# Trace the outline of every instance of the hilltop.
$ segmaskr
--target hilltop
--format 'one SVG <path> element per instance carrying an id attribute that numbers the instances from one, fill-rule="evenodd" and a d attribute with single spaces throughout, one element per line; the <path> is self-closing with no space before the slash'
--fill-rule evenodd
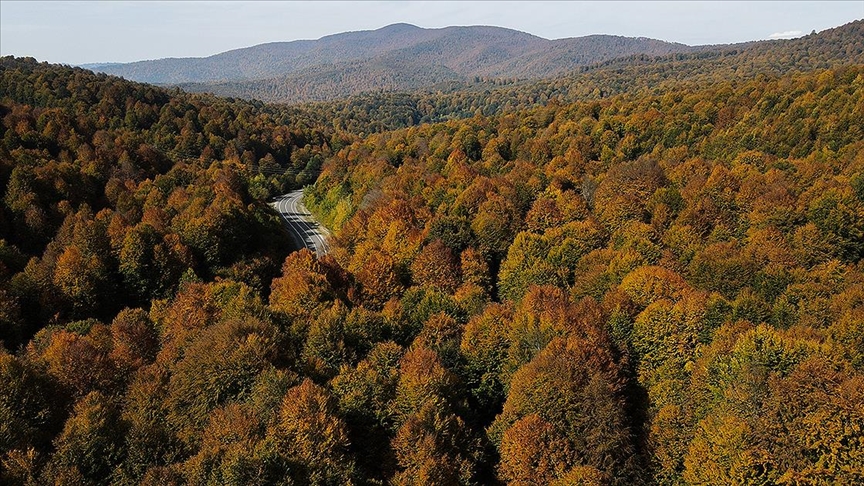
<path id="1" fill-rule="evenodd" d="M 314 40 L 269 43 L 229 51 L 203 58 L 174 58 L 119 64 L 92 64 L 83 67 L 135 81 L 157 84 L 178 84 L 191 91 L 210 91 L 231 95 L 264 86 L 293 85 L 311 86 L 308 95 L 300 96 L 302 100 L 329 99 L 375 89 L 413 89 L 447 81 L 465 81 L 481 78 L 535 79 L 563 74 L 576 68 L 634 54 L 659 55 L 694 51 L 693 47 L 653 39 L 603 35 L 549 40 L 519 31 L 499 27 L 475 26 L 426 29 L 407 24 L 395 24 L 375 30 L 341 33 Z"/>

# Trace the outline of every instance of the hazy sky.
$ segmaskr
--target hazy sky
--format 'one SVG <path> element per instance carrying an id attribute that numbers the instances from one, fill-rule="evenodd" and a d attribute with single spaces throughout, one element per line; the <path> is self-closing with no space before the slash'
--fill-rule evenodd
<path id="1" fill-rule="evenodd" d="M 207 1 L 185 2 L 125 2 L 109 1 L 87 2 L 48 2 L 0 0 L 0 51 L 2 55 L 29 56 L 56 63 L 122 62 L 169 57 L 206 56 L 232 49 L 267 42 L 317 38 L 338 32 L 374 29 L 398 22 L 405 22 L 428 28 L 436 28 L 451 25 L 493 25 L 517 29 L 550 39 L 598 34 L 650 37 L 694 45 L 738 42 L 771 38 L 792 37 L 841 25 L 864 17 L 864 1 L 769 2 L 572 2 L 564 1 L 542 2 L 446 2 L 390 2 L 372 1 L 350 2 L 283 2 L 267 1 L 251 2 Z"/>

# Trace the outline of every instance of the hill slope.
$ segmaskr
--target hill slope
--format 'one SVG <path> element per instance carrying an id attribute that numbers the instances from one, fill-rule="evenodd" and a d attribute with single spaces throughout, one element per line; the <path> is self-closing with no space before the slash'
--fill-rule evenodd
<path id="1" fill-rule="evenodd" d="M 217 83 L 216 90 L 231 83 L 252 81 L 257 84 L 304 83 L 316 80 L 332 84 L 334 78 L 352 77 L 353 82 L 338 81 L 331 91 L 340 95 L 356 92 L 355 85 L 367 90 L 379 87 L 382 80 L 401 89 L 432 85 L 443 80 L 463 80 L 478 77 L 535 78 L 564 73 L 577 67 L 635 54 L 659 55 L 693 50 L 688 46 L 651 39 L 601 35 L 555 40 L 549 40 L 514 30 L 496 27 L 479 26 L 426 29 L 406 24 L 395 24 L 377 30 L 342 33 L 315 40 L 271 43 L 226 52 L 204 58 L 174 58 L 122 64 L 88 65 L 90 69 L 136 81 L 160 84 Z M 209 85 L 190 89 L 207 91 Z"/>
<path id="2" fill-rule="evenodd" d="M 321 123 L 338 120 L 347 124 L 343 128 L 358 133 L 382 131 L 424 123 L 470 117 L 478 113 L 489 115 L 529 108 L 554 101 L 560 103 L 599 99 L 626 92 L 646 94 L 679 89 L 683 85 L 706 84 L 733 80 L 741 82 L 763 76 L 779 77 L 794 71 L 806 72 L 864 63 L 864 21 L 860 20 L 793 40 L 757 42 L 745 45 L 721 46 L 699 52 L 670 54 L 665 56 L 635 55 L 581 68 L 565 75 L 546 79 L 514 81 L 496 80 L 443 83 L 432 88 L 410 92 L 381 92 L 367 93 L 329 102 L 299 104 L 290 108 L 298 116 L 316 119 Z M 303 99 L 310 86 L 300 83 L 267 84 L 263 82 L 222 85 L 210 91 L 218 94 L 271 101 Z"/>
<path id="3" fill-rule="evenodd" d="M 455 93 L 461 104 L 470 99 L 469 117 L 478 107 L 488 114 L 504 106 L 523 106 L 559 97 L 569 100 L 600 96 L 670 82 L 730 79 L 748 79 L 756 73 L 781 75 L 789 70 L 810 70 L 862 62 L 864 58 L 864 21 L 858 20 L 845 25 L 796 39 L 698 47 L 662 52 L 669 45 L 659 41 L 608 36 L 591 36 L 550 42 L 546 49 L 512 57 L 506 61 L 469 66 L 454 59 L 447 64 L 438 64 L 429 56 L 424 57 L 423 46 L 408 47 L 368 61 L 354 61 L 321 66 L 288 75 L 257 80 L 180 84 L 184 90 L 272 102 L 291 103 L 336 100 L 366 93 L 377 97 L 381 92 L 416 91 Z M 451 110 L 447 107 L 447 117 L 461 116 L 462 110 Z M 429 120 L 441 118 L 420 116 Z"/>

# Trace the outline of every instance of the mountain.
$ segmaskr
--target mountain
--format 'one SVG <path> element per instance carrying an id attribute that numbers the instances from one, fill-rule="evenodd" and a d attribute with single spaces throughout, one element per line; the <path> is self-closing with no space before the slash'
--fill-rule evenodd
<path id="1" fill-rule="evenodd" d="M 87 68 L 141 82 L 180 85 L 192 91 L 211 91 L 237 96 L 248 90 L 259 91 L 288 83 L 310 88 L 295 99 L 283 99 L 279 101 L 322 100 L 378 89 L 411 89 L 451 80 L 463 81 L 475 78 L 538 78 L 562 74 L 578 67 L 634 54 L 658 55 L 694 51 L 693 47 L 651 39 L 601 35 L 555 40 L 549 40 L 511 29 L 485 26 L 453 27 L 426 29 L 407 24 L 395 24 L 377 30 L 341 33 L 314 40 L 270 43 L 226 52 L 203 58 L 173 58 L 121 64 L 90 64 Z"/>
<path id="2" fill-rule="evenodd" d="M 740 82 L 766 76 L 781 76 L 794 72 L 806 72 L 864 63 L 864 19 L 791 40 L 764 41 L 733 45 L 707 46 L 702 51 L 654 56 L 638 54 L 578 68 L 561 76 L 530 80 L 485 79 L 478 82 L 450 81 L 417 90 L 371 92 L 340 98 L 327 91 L 326 80 L 298 79 L 228 83 L 208 86 L 210 92 L 221 95 L 270 101 L 308 99 L 316 95 L 331 95 L 332 101 L 301 103 L 291 106 L 292 116 L 317 120 L 318 124 L 341 122 L 343 129 L 364 134 L 426 123 L 471 117 L 478 113 L 490 115 L 535 107 L 554 101 L 561 104 L 589 100 L 596 100 L 623 93 L 643 96 L 658 92 L 675 90 L 686 84 L 710 84 L 732 80 Z M 191 85 L 183 88 L 190 90 L 203 86 Z"/>

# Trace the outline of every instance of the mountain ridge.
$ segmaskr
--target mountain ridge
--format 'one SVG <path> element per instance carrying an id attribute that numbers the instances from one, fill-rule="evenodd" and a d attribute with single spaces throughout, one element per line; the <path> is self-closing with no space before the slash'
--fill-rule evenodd
<path id="1" fill-rule="evenodd" d="M 454 26 L 432 29 L 402 23 L 389 25 L 379 29 L 338 33 L 317 39 L 267 43 L 231 50 L 205 57 L 169 58 L 122 63 L 88 64 L 83 67 L 99 72 L 120 76 L 130 80 L 155 84 L 207 83 L 253 81 L 298 74 L 306 69 L 357 61 L 376 63 L 382 56 L 398 62 L 420 61 L 437 66 L 445 66 L 466 79 L 475 76 L 498 77 L 540 77 L 559 73 L 577 66 L 637 53 L 658 54 L 691 51 L 694 47 L 644 37 L 633 38 L 600 34 L 551 40 L 516 30 L 492 26 Z M 557 56 L 554 63 L 541 61 L 547 56 Z"/>
<path id="2" fill-rule="evenodd" d="M 452 90 L 446 86 L 483 89 L 522 82 L 562 84 L 555 79 L 579 76 L 585 71 L 619 69 L 632 70 L 633 65 L 646 67 L 661 62 L 655 75 L 679 77 L 676 73 L 682 66 L 691 76 L 704 77 L 704 70 L 716 71 L 699 60 L 705 57 L 743 56 L 740 62 L 758 61 L 764 69 L 789 68 L 799 65 L 797 54 L 791 58 L 786 54 L 770 62 L 765 57 L 769 51 L 788 50 L 787 43 L 822 52 L 833 58 L 858 59 L 864 21 L 857 21 L 791 40 L 771 40 L 699 46 L 690 46 L 642 37 L 636 38 L 603 34 L 553 40 L 549 40 L 515 30 L 490 26 L 453 26 L 436 29 L 426 29 L 408 24 L 393 24 L 376 30 L 339 33 L 313 40 L 270 43 L 228 51 L 205 58 L 182 58 L 109 65 L 100 71 L 141 82 L 174 86 L 190 92 L 204 92 L 222 96 L 291 104 L 334 101 L 368 93 Z M 179 81 L 194 71 L 201 81 Z M 725 75 L 737 76 L 732 70 Z M 621 80 L 627 85 L 634 80 Z"/>

